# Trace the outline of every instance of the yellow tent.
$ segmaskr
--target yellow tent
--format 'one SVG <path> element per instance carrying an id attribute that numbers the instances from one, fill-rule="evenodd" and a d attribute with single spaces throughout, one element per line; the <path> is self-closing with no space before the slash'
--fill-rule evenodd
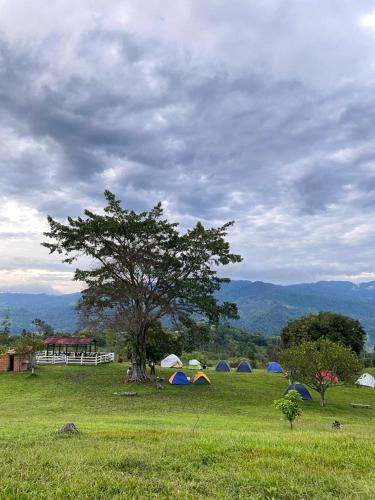
<path id="1" fill-rule="evenodd" d="M 192 383 L 197 384 L 207 385 L 211 383 L 207 375 L 202 371 L 197 371 L 194 376 L 192 380 Z"/>

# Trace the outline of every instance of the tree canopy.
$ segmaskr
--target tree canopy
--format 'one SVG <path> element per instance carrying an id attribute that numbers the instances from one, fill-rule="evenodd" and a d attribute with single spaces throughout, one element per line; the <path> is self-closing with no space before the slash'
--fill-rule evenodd
<path id="1" fill-rule="evenodd" d="M 350 348 L 321 337 L 320 339 L 314 342 L 312 341 L 303 342 L 300 346 L 294 346 L 284 351 L 281 355 L 281 362 L 288 372 L 292 380 L 303 383 L 319 393 L 321 406 L 325 406 L 325 392 L 329 387 L 347 382 L 347 383 L 354 382 L 361 370 L 362 366 L 357 356 Z"/>
<path id="2" fill-rule="evenodd" d="M 221 318 L 237 318 L 237 306 L 227 302 L 219 304 L 214 292 L 219 290 L 222 283 L 228 280 L 217 275 L 219 267 L 241 261 L 241 256 L 232 253 L 225 237 L 233 221 L 216 228 L 206 228 L 199 222 L 191 229 L 183 233 L 179 232 L 177 223 L 172 223 L 165 219 L 163 209 L 160 203 L 149 211 L 139 213 L 122 208 L 121 203 L 112 192 L 106 191 L 105 196 L 107 203 L 103 213 L 98 214 L 86 209 L 84 217 L 68 218 L 67 225 L 48 217 L 50 231 L 44 234 L 51 241 L 42 243 L 52 253 L 61 254 L 63 262 L 72 263 L 81 256 L 87 256 L 92 264 L 85 269 L 76 269 L 73 279 L 85 283 L 80 306 L 90 316 L 116 325 L 117 330 L 129 336 L 133 355 L 133 366 L 128 381 L 139 381 L 147 379 L 145 370 L 146 358 L 146 340 L 148 329 L 166 315 L 176 323 L 191 324 L 195 317 L 204 317 L 210 322 L 216 322 Z"/>
<path id="3" fill-rule="evenodd" d="M 334 342 L 340 342 L 344 345 L 349 347 L 358 354 L 363 350 L 364 345 L 366 338 L 366 332 L 359 321 L 344 315 L 330 312 L 321 312 L 318 314 L 311 314 L 294 320 L 290 320 L 281 332 L 281 342 L 283 347 L 286 348 L 299 344 L 304 341 L 315 341 L 322 337 L 329 339 Z"/>

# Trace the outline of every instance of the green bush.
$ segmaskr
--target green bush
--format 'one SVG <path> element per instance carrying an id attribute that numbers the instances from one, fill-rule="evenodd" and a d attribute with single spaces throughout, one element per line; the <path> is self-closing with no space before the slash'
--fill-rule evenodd
<path id="1" fill-rule="evenodd" d="M 301 406 L 302 399 L 298 392 L 294 390 L 292 390 L 286 394 L 286 395 L 279 399 L 274 401 L 275 408 L 279 409 L 283 415 L 284 415 L 285 419 L 289 421 L 291 430 L 293 429 L 293 423 L 296 418 L 301 415 L 302 411 Z"/>

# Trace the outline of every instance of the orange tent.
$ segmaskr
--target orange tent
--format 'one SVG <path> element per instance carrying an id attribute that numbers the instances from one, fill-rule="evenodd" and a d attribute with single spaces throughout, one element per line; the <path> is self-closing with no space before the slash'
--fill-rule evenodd
<path id="1" fill-rule="evenodd" d="M 197 371 L 194 376 L 192 380 L 192 383 L 197 384 L 206 385 L 211 384 L 211 383 L 207 375 L 202 371 Z"/>

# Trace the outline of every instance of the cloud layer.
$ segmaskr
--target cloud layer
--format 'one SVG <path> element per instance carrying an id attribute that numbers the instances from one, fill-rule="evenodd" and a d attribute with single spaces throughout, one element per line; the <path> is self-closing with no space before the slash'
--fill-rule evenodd
<path id="1" fill-rule="evenodd" d="M 45 2 L 40 0 L 0 0 L 0 290 L 72 291 L 71 270 L 49 256 L 39 245 L 47 213 L 57 217 L 80 214 L 85 207 L 100 208 L 105 187 L 114 191 L 129 208 L 144 209 L 161 199 L 171 217 L 186 227 L 198 220 L 214 225 L 233 218 L 238 223 L 230 235 L 233 248 L 244 256 L 244 262 L 229 271 L 233 277 L 288 282 L 328 279 L 367 279 L 375 276 L 374 258 L 375 231 L 371 222 L 375 211 L 375 89 L 375 14 L 372 1 L 310 0 L 303 2 L 268 0 L 253 2 L 239 0 L 232 5 L 225 1 L 180 0 L 119 2 L 94 0 Z"/>

